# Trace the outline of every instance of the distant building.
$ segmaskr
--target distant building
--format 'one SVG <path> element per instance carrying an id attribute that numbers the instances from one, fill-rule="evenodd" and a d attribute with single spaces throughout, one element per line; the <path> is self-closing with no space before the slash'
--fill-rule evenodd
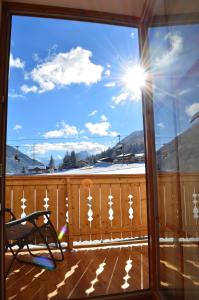
<path id="1" fill-rule="evenodd" d="M 145 154 L 143 153 L 136 154 L 132 153 L 128 153 L 124 154 L 120 154 L 113 158 L 111 157 L 107 157 L 99 159 L 95 165 L 100 165 L 104 163 L 109 164 L 116 163 L 126 163 L 124 164 L 139 162 L 144 162 L 145 160 Z"/>
<path id="2" fill-rule="evenodd" d="M 46 172 L 49 173 L 53 173 L 57 171 L 57 169 L 54 165 L 53 167 L 46 166 Z"/>
<path id="3" fill-rule="evenodd" d="M 104 157 L 106 158 L 102 158 L 98 160 L 97 159 L 97 163 L 103 162 L 112 163 L 113 163 L 113 159 L 114 160 L 112 157 Z"/>
<path id="4" fill-rule="evenodd" d="M 135 159 L 135 162 L 144 162 L 145 160 L 145 154 L 143 153 L 138 153 L 140 154 L 135 154 L 135 158 L 134 156 Z"/>
<path id="5" fill-rule="evenodd" d="M 31 174 L 41 174 L 46 172 L 46 166 L 42 165 L 36 165 L 34 166 L 29 166 L 28 169 L 28 173 Z"/>
<path id="6" fill-rule="evenodd" d="M 126 153 L 128 154 L 123 154 L 117 155 L 114 161 L 114 162 L 119 163 L 133 163 L 135 160 L 135 154 L 131 153 Z"/>

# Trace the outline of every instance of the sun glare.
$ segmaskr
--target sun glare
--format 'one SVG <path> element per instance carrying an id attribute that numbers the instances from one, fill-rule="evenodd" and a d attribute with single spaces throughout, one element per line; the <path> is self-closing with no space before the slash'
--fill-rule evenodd
<path id="1" fill-rule="evenodd" d="M 134 67 L 128 67 L 122 79 L 125 89 L 131 92 L 140 91 L 141 88 L 145 85 L 146 79 L 146 74 L 144 70 L 141 66 L 137 65 L 132 66 Z"/>

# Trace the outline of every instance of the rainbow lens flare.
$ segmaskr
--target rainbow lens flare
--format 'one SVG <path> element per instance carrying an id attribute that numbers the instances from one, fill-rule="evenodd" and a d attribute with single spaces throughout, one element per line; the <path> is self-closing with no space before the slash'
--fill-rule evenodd
<path id="1" fill-rule="evenodd" d="M 65 224 L 61 229 L 60 233 L 59 233 L 58 238 L 59 240 L 63 240 L 62 239 L 64 235 L 67 231 L 67 224 Z"/>
<path id="2" fill-rule="evenodd" d="M 46 257 L 42 256 L 38 256 L 34 258 L 32 262 L 40 267 L 45 268 L 43 269 L 51 270 L 55 269 L 55 267 L 52 260 Z"/>

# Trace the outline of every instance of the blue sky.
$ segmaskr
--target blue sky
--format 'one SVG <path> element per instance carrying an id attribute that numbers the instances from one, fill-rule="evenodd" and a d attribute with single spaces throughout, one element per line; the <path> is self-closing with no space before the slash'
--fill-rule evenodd
<path id="1" fill-rule="evenodd" d="M 47 19 L 23 17 L 13 17 L 13 22 L 11 42 L 9 89 L 8 131 L 7 140 L 10 145 L 19 145 L 21 151 L 31 155 L 34 144 L 36 159 L 48 159 L 52 153 L 55 158 L 62 158 L 66 151 L 87 151 L 91 153 L 96 153 L 113 146 L 118 140 L 118 133 L 123 138 L 132 132 L 143 128 L 140 86 L 143 85 L 143 80 L 147 75 L 137 67 L 139 60 L 138 34 L 137 29 L 124 27 L 73 21 Z M 155 119 L 156 144 L 158 148 L 189 127 L 191 118 L 199 109 L 198 93 L 199 89 L 199 59 L 198 55 L 199 33 L 199 25 L 151 28 L 149 34 L 150 56 L 150 63 L 153 81 L 153 95 Z M 147 79 L 143 87 L 147 88 Z"/>
<path id="2" fill-rule="evenodd" d="M 199 54 L 198 50 L 199 40 L 199 25 L 194 24 L 192 25 L 185 25 L 158 27 L 150 29 L 149 36 L 151 63 L 151 70 L 153 78 L 153 90 L 154 112 L 155 123 L 156 145 L 158 148 L 174 138 L 177 135 L 185 131 L 192 126 L 191 119 L 199 110 Z"/>
<path id="3" fill-rule="evenodd" d="M 87 150 L 91 153 L 101 152 L 109 146 L 113 146 L 118 140 L 118 133 L 122 138 L 136 130 L 142 130 L 142 106 L 139 88 L 129 89 L 124 79 L 129 68 L 139 64 L 138 29 L 73 21 L 20 17 L 13 17 L 11 41 L 9 85 L 8 133 L 7 138 L 9 145 L 19 145 L 21 151 L 31 154 L 33 143 L 35 146 L 36 158 L 48 158 L 51 153 L 56 157 L 60 158 L 67 151 L 75 150 L 76 152 Z"/>

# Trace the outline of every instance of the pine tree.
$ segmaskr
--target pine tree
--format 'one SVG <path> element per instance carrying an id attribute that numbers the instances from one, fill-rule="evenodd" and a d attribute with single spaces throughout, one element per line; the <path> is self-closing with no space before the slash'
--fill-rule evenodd
<path id="1" fill-rule="evenodd" d="M 69 152 L 67 152 L 64 157 L 63 160 L 62 165 L 62 169 L 69 169 L 70 167 L 70 155 L 67 153 Z"/>
<path id="2" fill-rule="evenodd" d="M 23 165 L 21 172 L 22 174 L 26 174 L 26 170 L 24 166 Z"/>
<path id="3" fill-rule="evenodd" d="M 70 167 L 72 168 L 76 168 L 77 164 L 77 161 L 75 151 L 73 151 L 71 152 L 70 161 Z"/>
<path id="4" fill-rule="evenodd" d="M 51 154 L 50 160 L 48 165 L 49 169 L 50 169 L 54 170 L 55 168 L 55 164 L 53 156 Z"/>
<path id="5" fill-rule="evenodd" d="M 59 164 L 58 169 L 58 171 L 62 171 L 62 164 Z"/>

